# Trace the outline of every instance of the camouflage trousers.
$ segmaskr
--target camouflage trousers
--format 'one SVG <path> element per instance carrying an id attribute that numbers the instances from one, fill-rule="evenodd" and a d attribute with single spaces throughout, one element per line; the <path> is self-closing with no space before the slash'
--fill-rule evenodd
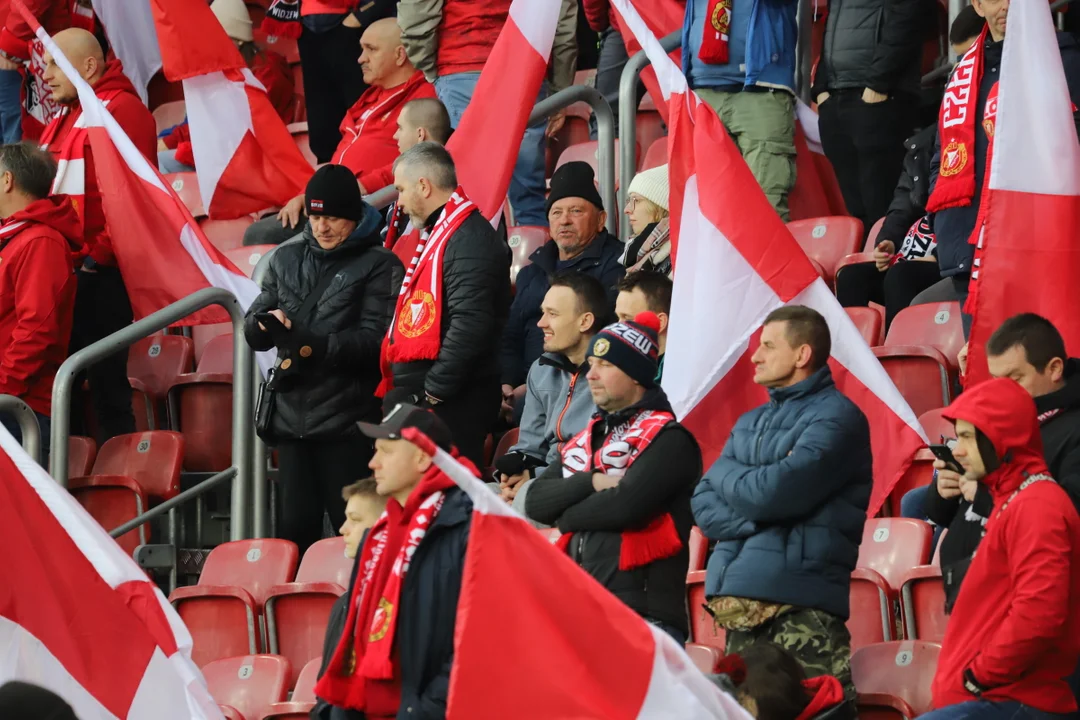
<path id="1" fill-rule="evenodd" d="M 794 655 L 804 667 L 808 677 L 831 675 L 837 678 L 843 686 L 846 700 L 853 703 L 855 699 L 855 690 L 852 678 L 850 660 L 850 634 L 843 620 L 820 610 L 800 608 L 794 608 L 751 630 L 745 631 L 728 631 L 726 637 L 726 654 L 738 654 L 756 642 L 773 642 Z"/>

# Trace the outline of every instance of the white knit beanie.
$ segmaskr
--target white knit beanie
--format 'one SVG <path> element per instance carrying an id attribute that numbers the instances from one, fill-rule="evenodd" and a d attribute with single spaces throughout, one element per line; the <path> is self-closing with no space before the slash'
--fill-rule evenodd
<path id="1" fill-rule="evenodd" d="M 639 172 L 633 178 L 628 189 L 628 193 L 634 193 L 652 202 L 665 211 L 669 210 L 668 206 L 669 198 L 668 166 L 667 164 Z"/>
<path id="2" fill-rule="evenodd" d="M 227 34 L 231 39 L 243 42 L 250 42 L 254 40 L 250 15 L 243 0 L 214 0 L 210 7 Z"/>

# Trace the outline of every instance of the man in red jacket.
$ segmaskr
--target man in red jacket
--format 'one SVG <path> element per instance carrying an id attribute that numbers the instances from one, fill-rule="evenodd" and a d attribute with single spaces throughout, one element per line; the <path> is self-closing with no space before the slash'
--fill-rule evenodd
<path id="1" fill-rule="evenodd" d="M 40 462 L 47 458 L 53 377 L 66 356 L 71 329 L 76 287 L 74 260 L 81 249 L 78 218 L 67 196 L 49 196 L 56 166 L 48 154 L 28 144 L 0 145 L 0 314 L 0 393 L 19 397 L 33 409 L 41 427 L 44 452 Z M 20 440 L 21 435 L 13 418 L 0 414 L 0 421 Z"/>
<path id="2" fill-rule="evenodd" d="M 935 711 L 922 717 L 937 720 L 1002 717 L 1049 717 L 1074 713 L 1078 706 L 1066 679 L 1074 670 L 1080 657 L 1080 620 L 1075 599 L 1080 598 L 1080 518 L 1064 489 L 1050 475 L 1045 462 L 1035 402 L 1025 389 L 1010 378 L 995 378 L 964 392 L 943 415 L 954 423 L 959 443 L 952 453 L 965 470 L 965 476 L 989 487 L 995 508 L 986 525 L 986 533 L 964 579 L 948 625 L 932 689 Z"/>
<path id="3" fill-rule="evenodd" d="M 47 54 L 45 76 L 55 101 L 62 107 L 42 135 L 42 145 L 60 162 L 52 192 L 70 195 L 81 220 L 82 240 L 88 255 L 79 269 L 75 319 L 71 340 L 72 352 L 77 351 L 130 324 L 134 316 L 112 247 L 88 135 L 80 122 L 82 112 L 74 84 Z M 89 84 L 133 143 L 152 163 L 156 162 L 156 123 L 117 61 L 106 63 L 100 43 L 86 30 L 72 28 L 57 34 L 53 39 L 82 78 Z M 121 351 L 89 369 L 88 376 L 99 428 L 99 441 L 135 430 L 127 372 L 127 352 Z M 72 413 L 77 420 L 82 413 Z"/>

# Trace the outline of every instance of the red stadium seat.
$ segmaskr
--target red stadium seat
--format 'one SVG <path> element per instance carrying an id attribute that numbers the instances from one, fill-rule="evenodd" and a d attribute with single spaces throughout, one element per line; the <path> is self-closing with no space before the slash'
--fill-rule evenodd
<path id="1" fill-rule="evenodd" d="M 78 436 L 70 436 L 68 444 L 68 478 L 90 475 L 97 452 L 97 446 L 93 438 Z"/>
<path id="2" fill-rule="evenodd" d="M 178 377 L 170 389 L 170 404 L 174 412 L 174 422 L 186 439 L 185 468 L 193 472 L 217 472 L 232 465 L 232 447 L 231 443 L 232 421 L 233 335 L 217 335 L 206 344 L 196 372 Z"/>
<path id="3" fill-rule="evenodd" d="M 265 646 L 261 639 L 261 612 L 270 588 L 291 581 L 295 575 L 299 552 L 293 542 L 277 539 L 229 541 L 214 548 L 207 557 L 198 585 L 178 588 L 168 597 L 193 636 L 193 661 L 200 667 L 216 659 L 255 653 Z"/>
<path id="4" fill-rule="evenodd" d="M 884 337 L 882 315 L 873 309 L 868 307 L 849 307 L 844 309 L 870 347 L 881 345 Z"/>
<path id="5" fill-rule="evenodd" d="M 857 693 L 856 705 L 859 720 L 913 720 L 916 714 L 905 701 L 895 696 L 881 693 Z"/>
<path id="6" fill-rule="evenodd" d="M 148 501 L 145 493 L 133 479 L 122 475 L 91 475 L 80 477 L 73 477 L 68 480 L 68 491 L 83 507 L 106 531 L 110 531 L 135 518 L 148 508 Z M 125 552 L 131 555 L 139 544 L 145 544 L 148 540 L 148 526 L 144 525 L 123 535 L 115 540 Z"/>
<path id="7" fill-rule="evenodd" d="M 510 273 L 512 285 L 516 282 L 516 278 L 521 269 L 530 263 L 529 256 L 551 239 L 548 227 L 532 226 L 518 226 L 508 229 L 508 244 L 511 249 L 512 255 L 511 269 Z"/>
<path id="8" fill-rule="evenodd" d="M 151 79 L 147 86 L 148 100 L 147 106 L 152 111 L 166 102 L 177 101 L 184 101 L 184 95 L 182 82 L 170 82 L 164 76 L 163 72 L 158 71 Z"/>
<path id="9" fill-rule="evenodd" d="M 207 216 L 200 191 L 197 177 L 195 172 L 168 173 L 163 176 L 184 203 L 195 219 Z"/>
<path id="10" fill-rule="evenodd" d="M 560 156 L 556 165 L 556 169 L 567 162 L 576 161 L 583 161 L 592 166 L 596 181 L 599 185 L 598 156 L 598 141 L 587 141 L 574 144 L 566 148 Z M 618 179 L 620 175 L 620 162 L 619 139 L 615 139 L 614 147 L 615 157 L 615 168 L 616 188 L 618 188 Z M 635 170 L 640 160 L 640 145 L 635 144 Z"/>
<path id="11" fill-rule="evenodd" d="M 820 263 L 827 273 L 827 282 L 831 285 L 841 261 L 848 255 L 857 252 L 862 244 L 863 230 L 861 221 L 851 217 L 835 216 L 793 221 L 788 223 L 787 227 L 798 243 L 810 258 Z"/>
<path id="12" fill-rule="evenodd" d="M 704 570 L 690 571 L 687 576 L 687 602 L 689 618 L 690 642 L 705 645 L 716 648 L 723 653 L 726 646 L 726 634 L 724 630 L 716 627 L 711 614 L 707 608 L 706 603 L 704 583 L 706 574 Z"/>
<path id="13" fill-rule="evenodd" d="M 318 162 L 316 157 L 310 149 L 308 127 L 306 122 L 289 124 L 288 128 L 293 137 L 293 139 L 300 151 L 313 167 L 317 166 Z"/>
<path id="14" fill-rule="evenodd" d="M 845 255 L 838 263 L 834 271 L 834 278 L 839 278 L 846 268 L 852 265 L 856 265 L 866 263 L 874 263 L 874 258 L 872 252 L 861 252 Z"/>
<path id="15" fill-rule="evenodd" d="M 160 133 L 183 122 L 186 117 L 186 103 L 182 100 L 176 101 L 166 102 L 156 107 L 152 112 L 157 128 L 157 132 Z"/>
<path id="16" fill-rule="evenodd" d="M 226 720 L 247 720 L 239 711 L 232 707 L 227 705 L 219 705 L 219 709 Z"/>
<path id="17" fill-rule="evenodd" d="M 219 335 L 226 334 L 232 334 L 233 328 L 232 323 L 218 323 L 207 325 L 199 325 L 192 328 L 192 338 L 194 342 L 194 359 L 197 366 L 201 359 L 204 351 L 210 340 Z"/>
<path id="18" fill-rule="evenodd" d="M 919 416 L 919 421 L 932 444 L 940 444 L 942 437 L 947 438 L 955 438 L 955 429 L 953 423 L 947 420 L 943 417 L 944 411 L 944 407 L 926 412 Z"/>
<path id="19" fill-rule="evenodd" d="M 345 557 L 344 538 L 337 537 L 322 540 L 314 544 L 305 552 L 294 582 L 275 586 L 268 591 L 265 606 L 266 621 L 270 652 L 287 657 L 294 668 L 301 668 L 311 660 L 321 656 L 326 628 L 332 606 L 347 589 L 354 561 Z"/>
<path id="20" fill-rule="evenodd" d="M 863 252 L 872 252 L 876 246 L 878 241 L 878 237 L 885 221 L 885 216 L 877 220 L 872 227 L 863 248 Z"/>
<path id="21" fill-rule="evenodd" d="M 132 479 L 148 497 L 158 499 L 170 499 L 179 493 L 181 463 L 184 453 L 184 439 L 179 433 L 168 431 L 156 431 L 122 435 L 111 438 L 100 448 L 92 469 L 92 475 L 125 476 Z"/>
<path id="22" fill-rule="evenodd" d="M 244 246 L 225 251 L 224 254 L 243 272 L 250 278 L 253 274 L 256 266 L 263 256 L 268 252 L 276 248 L 276 245 L 256 245 L 252 246 Z"/>
<path id="23" fill-rule="evenodd" d="M 493 459 L 497 459 L 507 454 L 512 446 L 518 441 L 520 428 L 512 428 L 504 433 L 496 447 L 493 455 Z"/>
<path id="24" fill-rule="evenodd" d="M 851 636 L 851 650 L 854 651 L 867 645 L 892 640 L 894 632 L 893 592 L 884 578 L 873 569 L 857 567 L 851 576 L 850 593 L 850 615 L 846 625 Z"/>
<path id="25" fill-rule="evenodd" d="M 931 710 L 931 686 L 940 652 L 940 645 L 919 641 L 896 641 L 867 646 L 853 653 L 851 659 L 852 676 L 858 693 L 877 693 L 895 696 L 908 704 L 915 714 L 921 714 Z"/>
<path id="26" fill-rule="evenodd" d="M 260 720 L 308 720 L 310 713 L 316 702 L 316 698 L 314 690 L 321 664 L 321 658 L 315 658 L 308 662 L 300 672 L 289 702 L 272 703 L 263 713 Z"/>
<path id="27" fill-rule="evenodd" d="M 920 448 L 916 453 L 911 463 L 905 473 L 897 482 L 890 494 L 889 499 L 893 515 L 900 515 L 900 502 L 904 495 L 911 490 L 928 485 L 933 479 L 933 469 L 932 465 L 935 459 L 928 449 Z M 936 440 L 932 435 L 930 440 Z"/>
<path id="28" fill-rule="evenodd" d="M 722 651 L 714 647 L 698 644 L 690 643 L 685 646 L 685 650 L 699 671 L 706 675 L 714 673 L 717 665 L 724 655 Z"/>
<path id="29" fill-rule="evenodd" d="M 958 371 L 957 356 L 965 343 L 959 302 L 914 305 L 900 311 L 894 319 L 889 329 L 885 342 L 885 346 L 899 346 L 926 345 L 934 347 L 944 355 L 951 370 Z"/>
<path id="30" fill-rule="evenodd" d="M 939 643 L 943 640 L 948 619 L 945 613 L 945 599 L 943 581 L 940 567 L 937 563 L 909 569 L 903 577 L 901 591 L 901 606 L 906 638 Z"/>
<path id="31" fill-rule="evenodd" d="M 245 655 L 216 660 L 202 667 L 202 672 L 207 684 L 207 689 L 217 703 L 236 709 L 244 719 L 260 718 L 271 703 L 284 701 L 287 695 L 290 667 L 287 659 L 272 655 Z"/>
<path id="32" fill-rule="evenodd" d="M 641 164 L 641 170 L 645 170 L 667 164 L 668 160 L 668 141 L 666 136 L 657 139 L 649 145 Z"/>
<path id="33" fill-rule="evenodd" d="M 866 520 L 857 566 L 874 570 L 880 574 L 894 591 L 899 591 L 904 575 L 910 568 L 928 563 L 930 558 L 933 531 L 929 524 L 920 520 L 904 518 L 880 518 Z"/>
<path id="34" fill-rule="evenodd" d="M 689 571 L 695 571 L 705 570 L 708 557 L 708 540 L 697 526 L 692 526 L 689 538 Z"/>
<path id="35" fill-rule="evenodd" d="M 244 231 L 255 221 L 250 215 L 239 218 L 224 220 L 212 220 L 208 218 L 204 219 L 200 222 L 200 227 L 214 246 L 223 252 L 242 247 Z"/>
<path id="36" fill-rule="evenodd" d="M 887 346 L 873 348 L 873 352 L 913 411 L 917 416 L 932 410 L 947 406 L 951 398 L 949 367 L 948 361 L 940 351 L 928 346 Z"/>
<path id="37" fill-rule="evenodd" d="M 639 110 L 636 117 L 635 131 L 638 148 L 650 148 L 657 140 L 666 139 L 667 130 L 659 111 L 643 111 Z M 639 169 L 643 169 L 639 164 Z"/>
<path id="38" fill-rule="evenodd" d="M 133 407 L 137 424 L 139 430 L 152 430 L 165 426 L 162 408 L 170 386 L 180 374 L 190 372 L 193 366 L 194 347 L 192 339 L 179 335 L 157 335 L 138 341 L 128 349 L 128 377 L 133 390 Z"/>

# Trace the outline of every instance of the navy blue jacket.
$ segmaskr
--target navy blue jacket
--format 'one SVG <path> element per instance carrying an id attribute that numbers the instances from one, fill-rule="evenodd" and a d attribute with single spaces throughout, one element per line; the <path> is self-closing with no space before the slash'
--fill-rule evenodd
<path id="1" fill-rule="evenodd" d="M 849 615 L 850 576 L 855 567 L 872 486 L 872 462 L 868 421 L 859 408 L 837 389 L 827 366 L 791 387 L 770 390 L 770 402 L 743 415 L 736 423 L 720 457 L 697 486 L 691 502 L 696 522 L 708 538 L 718 541 L 707 565 L 706 595 L 740 597 L 821 610 L 846 620 Z"/>
<path id="2" fill-rule="evenodd" d="M 550 240 L 529 256 L 530 264 L 521 269 L 516 279 L 516 292 L 503 333 L 501 356 L 501 382 L 516 387 L 526 382 L 528 371 L 543 352 L 543 332 L 536 326 L 542 315 L 541 304 L 549 288 L 549 277 L 557 271 L 558 249 L 554 240 Z M 625 246 L 614 236 L 604 230 L 594 238 L 582 253 L 570 261 L 563 270 L 575 270 L 597 278 L 609 291 L 611 306 L 608 310 L 613 310 L 616 293 L 614 287 L 626 272 L 620 261 Z"/>

